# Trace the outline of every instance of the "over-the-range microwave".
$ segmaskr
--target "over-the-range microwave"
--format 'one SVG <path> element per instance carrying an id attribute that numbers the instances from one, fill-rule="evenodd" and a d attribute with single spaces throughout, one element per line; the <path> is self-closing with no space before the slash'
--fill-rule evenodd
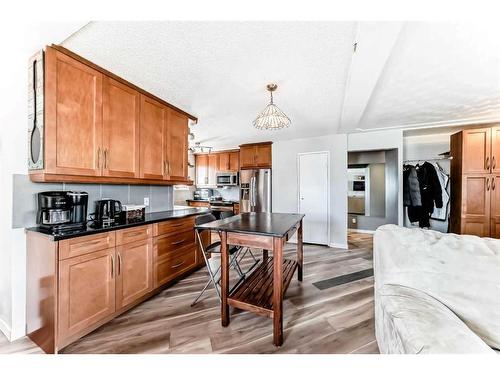
<path id="1" fill-rule="evenodd" d="M 239 184 L 239 179 L 238 172 L 218 172 L 216 175 L 216 184 L 218 187 L 231 186 L 238 186 Z"/>

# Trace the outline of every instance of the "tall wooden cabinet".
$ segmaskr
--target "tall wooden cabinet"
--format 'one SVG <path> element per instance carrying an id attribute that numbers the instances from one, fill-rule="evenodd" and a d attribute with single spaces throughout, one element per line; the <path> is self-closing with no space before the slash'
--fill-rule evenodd
<path id="1" fill-rule="evenodd" d="M 454 233 L 477 235 L 483 237 L 500 238 L 500 172 L 498 165 L 500 149 L 500 125 L 491 127 L 477 128 L 464 130 L 451 136 L 451 191 L 450 231 Z"/>
<path id="2" fill-rule="evenodd" d="M 42 141 L 44 146 L 43 163 L 30 167 L 31 181 L 40 182 L 125 183 L 130 184 L 163 184 L 188 183 L 188 118 L 197 119 L 190 115 L 86 60 L 59 46 L 46 48 L 45 57 L 44 91 L 36 95 L 42 95 L 44 109 L 43 116 L 45 125 Z"/>

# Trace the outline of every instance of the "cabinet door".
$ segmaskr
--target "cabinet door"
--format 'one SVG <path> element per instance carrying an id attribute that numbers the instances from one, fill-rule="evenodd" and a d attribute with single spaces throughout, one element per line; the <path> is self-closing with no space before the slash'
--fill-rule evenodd
<path id="1" fill-rule="evenodd" d="M 103 83 L 103 164 L 103 176 L 126 177 L 139 177 L 139 150 L 140 146 L 139 139 L 140 101 L 140 95 L 137 91 L 110 78 L 105 77 Z"/>
<path id="2" fill-rule="evenodd" d="M 484 128 L 482 129 L 472 129 L 463 131 L 463 173 L 484 174 L 490 174 L 491 158 L 491 128 Z"/>
<path id="3" fill-rule="evenodd" d="M 242 146 L 244 147 L 240 147 L 239 158 L 240 169 L 241 168 L 251 168 L 255 166 L 255 150 L 256 150 L 254 146 Z"/>
<path id="4" fill-rule="evenodd" d="M 165 136 L 167 112 L 168 108 L 156 101 L 141 94 L 140 123 L 140 174 L 141 178 L 152 179 L 162 179 L 166 176 L 165 155 Z"/>
<path id="5" fill-rule="evenodd" d="M 490 187 L 491 191 L 491 200 L 490 205 L 491 209 L 490 216 L 490 236 L 493 238 L 500 238 L 500 175 L 493 175 L 490 177 L 491 183 Z"/>
<path id="6" fill-rule="evenodd" d="M 59 312 L 58 321 L 58 334 L 60 340 L 78 333 L 114 313 L 115 309 L 115 248 L 110 248 L 81 256 L 64 260 L 59 262 L 59 295 L 58 308 Z"/>
<path id="7" fill-rule="evenodd" d="M 229 153 L 229 171 L 238 172 L 239 170 L 239 152 L 233 152 Z"/>
<path id="8" fill-rule="evenodd" d="M 209 154 L 208 157 L 208 184 L 211 186 L 216 186 L 216 174 L 218 170 L 219 164 L 219 154 Z"/>
<path id="9" fill-rule="evenodd" d="M 230 169 L 230 153 L 219 153 L 219 163 L 218 170 L 221 171 L 229 171 Z"/>
<path id="10" fill-rule="evenodd" d="M 462 204 L 462 223 L 461 234 L 467 234 L 476 235 L 481 237 L 490 236 L 490 200 L 491 179 L 489 175 L 464 175 L 462 178 L 463 189 Z"/>
<path id="11" fill-rule="evenodd" d="M 263 167 L 270 168 L 272 163 L 272 150 L 271 145 L 258 145 L 254 147 L 256 148 L 255 155 L 256 153 L 255 160 L 255 165 L 258 167 Z"/>
<path id="12" fill-rule="evenodd" d="M 169 118 L 167 126 L 167 149 L 168 153 L 167 164 L 168 180 L 187 180 L 188 172 L 187 166 L 188 162 L 188 118 L 185 116 L 175 111 L 171 110 L 169 112 Z"/>
<path id="13" fill-rule="evenodd" d="M 55 50 L 48 48 L 46 54 L 46 101 L 45 152 L 48 172 L 59 174 L 89 176 L 100 176 L 102 163 L 102 75 L 97 71 Z"/>
<path id="14" fill-rule="evenodd" d="M 196 181 L 196 186 L 204 186 L 208 185 L 209 181 L 208 180 L 208 155 L 196 155 L 195 158 Z"/>
<path id="15" fill-rule="evenodd" d="M 492 156 L 491 165 L 491 172 L 494 173 L 500 173 L 500 126 L 495 126 L 497 127 L 492 127 L 491 132 L 491 158 Z"/>
<path id="16" fill-rule="evenodd" d="M 116 308 L 117 310 L 130 304 L 146 294 L 153 289 L 153 247 L 152 238 L 134 242 L 116 247 L 117 257 L 116 301 Z"/>

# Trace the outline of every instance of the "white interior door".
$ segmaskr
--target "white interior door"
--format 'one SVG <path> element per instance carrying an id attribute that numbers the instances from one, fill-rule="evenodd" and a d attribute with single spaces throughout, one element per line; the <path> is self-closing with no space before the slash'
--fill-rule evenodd
<path id="1" fill-rule="evenodd" d="M 303 241 L 308 243 L 323 244 L 327 245 L 329 240 L 328 216 L 329 194 L 329 156 L 328 152 L 313 153 L 299 154 L 298 159 L 299 184 L 298 211 L 305 215 L 303 226 Z"/>

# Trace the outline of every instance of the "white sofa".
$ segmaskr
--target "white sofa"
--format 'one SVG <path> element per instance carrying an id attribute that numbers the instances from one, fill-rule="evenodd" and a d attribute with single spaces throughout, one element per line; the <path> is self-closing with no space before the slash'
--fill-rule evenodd
<path id="1" fill-rule="evenodd" d="M 375 312 L 376 339 L 381 353 L 495 353 L 494 349 L 500 349 L 500 240 L 463 235 L 445 234 L 430 230 L 412 229 L 390 225 L 385 225 L 378 228 L 374 236 Z"/>

